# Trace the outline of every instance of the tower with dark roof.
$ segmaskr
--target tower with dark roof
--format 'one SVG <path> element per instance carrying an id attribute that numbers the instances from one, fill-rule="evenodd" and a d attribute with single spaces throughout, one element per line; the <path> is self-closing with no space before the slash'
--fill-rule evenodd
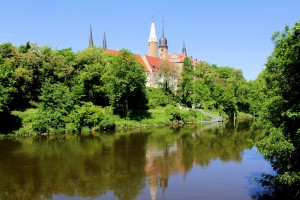
<path id="1" fill-rule="evenodd" d="M 151 27 L 150 31 L 150 35 L 148 41 L 148 55 L 154 57 L 156 57 L 157 59 L 158 49 L 158 41 L 156 35 L 155 27 L 154 23 L 154 19 L 152 19 Z"/>
<path id="2" fill-rule="evenodd" d="M 92 29 L 90 24 L 90 32 L 89 43 L 89 47 L 92 47 L 93 46 L 93 42 Z"/>
<path id="3" fill-rule="evenodd" d="M 159 41 L 159 47 L 158 45 L 159 51 L 159 57 L 162 59 L 166 59 L 166 58 L 168 54 L 168 49 L 167 40 L 164 35 L 164 21 L 163 23 L 162 36 Z"/>
<path id="4" fill-rule="evenodd" d="M 103 43 L 102 48 L 105 49 L 107 49 L 107 44 L 105 31 L 104 30 Z"/>
<path id="5" fill-rule="evenodd" d="M 187 55 L 185 44 L 185 41 L 183 39 L 183 43 L 182 54 L 184 54 L 186 57 Z"/>

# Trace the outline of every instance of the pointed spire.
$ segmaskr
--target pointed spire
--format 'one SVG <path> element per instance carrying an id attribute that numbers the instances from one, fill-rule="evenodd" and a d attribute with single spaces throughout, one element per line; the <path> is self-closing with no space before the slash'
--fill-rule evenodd
<path id="1" fill-rule="evenodd" d="M 105 49 L 107 49 L 107 47 L 106 34 L 104 30 L 103 43 L 102 48 Z"/>
<path id="2" fill-rule="evenodd" d="M 162 21 L 162 36 L 159 41 L 159 47 L 167 47 L 167 40 L 164 35 L 164 18 Z"/>
<path id="3" fill-rule="evenodd" d="M 162 37 L 164 37 L 164 19 L 162 19 Z"/>
<path id="4" fill-rule="evenodd" d="M 89 43 L 89 47 L 92 47 L 93 45 L 93 41 L 92 30 L 91 23 L 90 26 L 90 32 Z"/>
<path id="5" fill-rule="evenodd" d="M 150 34 L 148 41 L 149 42 L 158 42 L 156 35 L 156 32 L 154 23 L 154 19 L 152 16 L 152 21 L 151 25 Z"/>
<path id="6" fill-rule="evenodd" d="M 184 54 L 186 57 L 187 55 L 185 44 L 185 41 L 183 39 L 183 43 L 182 54 Z"/>

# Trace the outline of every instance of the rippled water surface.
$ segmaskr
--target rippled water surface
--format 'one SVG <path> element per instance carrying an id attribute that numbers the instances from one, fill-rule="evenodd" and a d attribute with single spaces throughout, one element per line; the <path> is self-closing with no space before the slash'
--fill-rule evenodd
<path id="1" fill-rule="evenodd" d="M 240 123 L 232 124 L 228 123 L 219 125 L 192 125 L 181 128 L 164 128 L 136 131 L 132 133 L 117 133 L 113 135 L 103 135 L 97 134 L 86 136 L 69 135 L 65 136 L 50 136 L 46 138 L 4 139 L 0 140 L 0 199 L 125 199 L 206 199 L 251 199 L 260 192 L 264 191 L 252 178 L 259 177 L 261 173 L 271 173 L 271 167 L 260 155 L 250 141 L 255 141 L 263 136 L 263 132 L 250 130 L 248 123 Z"/>

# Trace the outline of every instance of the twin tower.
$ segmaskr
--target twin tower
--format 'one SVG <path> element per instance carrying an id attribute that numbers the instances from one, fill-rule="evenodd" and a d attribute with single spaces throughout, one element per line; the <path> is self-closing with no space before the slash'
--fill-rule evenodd
<path id="1" fill-rule="evenodd" d="M 167 40 L 164 35 L 164 26 L 162 32 L 162 36 L 159 40 L 159 44 L 158 41 L 158 40 L 156 36 L 156 32 L 154 22 L 154 20 L 152 20 L 150 32 L 150 35 L 148 41 L 148 55 L 153 57 L 158 58 L 165 60 L 168 54 L 168 49 Z"/>

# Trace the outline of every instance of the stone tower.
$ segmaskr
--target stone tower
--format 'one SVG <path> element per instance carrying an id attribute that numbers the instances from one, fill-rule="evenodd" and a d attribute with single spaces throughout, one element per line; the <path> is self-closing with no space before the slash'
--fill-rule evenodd
<path id="1" fill-rule="evenodd" d="M 154 20 L 152 20 L 150 32 L 150 35 L 148 41 L 148 55 L 153 57 L 157 57 L 158 53 L 158 40 L 156 36 L 155 26 L 154 24 Z"/>
<path id="2" fill-rule="evenodd" d="M 89 47 L 92 47 L 93 46 L 93 42 L 92 29 L 91 24 L 90 27 L 90 32 L 89 43 Z"/>
<path id="3" fill-rule="evenodd" d="M 159 57 L 164 60 L 164 58 L 165 60 L 168 54 L 168 49 L 167 40 L 164 35 L 164 21 L 163 24 L 162 36 L 159 41 Z"/>

